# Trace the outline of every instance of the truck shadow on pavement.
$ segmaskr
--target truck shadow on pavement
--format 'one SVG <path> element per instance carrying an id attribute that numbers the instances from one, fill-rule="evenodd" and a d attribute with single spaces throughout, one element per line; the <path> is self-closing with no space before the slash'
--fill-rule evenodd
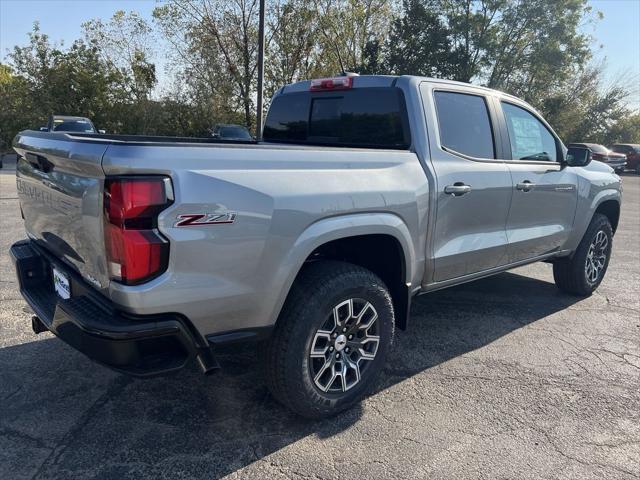
<path id="1" fill-rule="evenodd" d="M 224 352 L 220 359 L 223 370 L 211 377 L 204 377 L 193 367 L 167 377 L 145 380 L 131 379 L 97 366 L 55 338 L 0 349 L 0 445 L 6 459 L 0 465 L 0 478 L 28 477 L 95 478 L 218 478 L 234 472 L 310 435 L 327 438 L 347 429 L 360 419 L 365 407 L 359 406 L 328 421 L 314 422 L 297 417 L 271 399 L 256 367 L 255 346 Z M 420 297 L 415 300 L 408 331 L 397 333 L 393 351 L 377 388 L 378 392 L 441 363 L 484 346 L 511 332 L 572 305 L 578 299 L 560 294 L 554 284 L 512 273 L 504 274 Z"/>

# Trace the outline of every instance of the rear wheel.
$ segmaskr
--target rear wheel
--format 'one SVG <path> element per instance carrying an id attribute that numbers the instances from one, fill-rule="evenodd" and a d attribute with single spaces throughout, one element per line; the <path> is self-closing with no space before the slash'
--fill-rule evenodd
<path id="1" fill-rule="evenodd" d="M 568 293 L 581 296 L 588 296 L 597 288 L 603 279 L 607 269 L 612 249 L 612 240 L 613 234 L 611 225 L 607 217 L 601 214 L 595 214 L 582 240 L 572 258 L 564 258 L 555 260 L 553 270 L 555 283 L 562 290 Z"/>
<path id="2" fill-rule="evenodd" d="M 300 415 L 311 418 L 328 417 L 349 407 L 361 399 L 373 385 L 383 366 L 392 341 L 394 330 L 394 314 L 391 298 L 385 285 L 375 274 L 359 266 L 337 261 L 318 261 L 305 266 L 292 288 L 271 339 L 264 347 L 262 354 L 267 385 L 276 399 Z"/>

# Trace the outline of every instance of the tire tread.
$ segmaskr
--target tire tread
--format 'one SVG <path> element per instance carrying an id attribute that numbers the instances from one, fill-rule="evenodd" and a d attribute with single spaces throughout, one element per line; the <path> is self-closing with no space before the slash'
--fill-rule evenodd
<path id="1" fill-rule="evenodd" d="M 596 213 L 592 219 L 590 224 L 573 256 L 556 260 L 553 265 L 553 270 L 554 280 L 558 288 L 567 293 L 578 296 L 590 296 L 599 285 L 606 272 L 606 265 L 605 272 L 595 285 L 589 285 L 586 281 L 584 273 L 584 263 L 590 244 L 592 238 L 599 229 L 603 228 L 607 229 L 610 242 L 613 240 L 612 228 L 608 218 L 604 214 Z"/>
<path id="2" fill-rule="evenodd" d="M 357 399 L 342 406 L 338 409 L 316 402 L 310 404 L 304 393 L 295 388 L 287 372 L 296 365 L 290 365 L 290 358 L 288 354 L 292 347 L 292 343 L 301 340 L 292 334 L 305 311 L 319 298 L 324 298 L 333 293 L 331 284 L 340 278 L 355 280 L 366 285 L 375 285 L 384 292 L 392 310 L 391 300 L 385 285 L 374 273 L 359 266 L 340 261 L 322 260 L 305 265 L 293 285 L 286 300 L 271 338 L 261 346 L 262 365 L 265 382 L 275 399 L 288 408 L 307 418 L 323 418 L 350 407 Z M 393 329 L 390 341 L 393 339 Z"/>

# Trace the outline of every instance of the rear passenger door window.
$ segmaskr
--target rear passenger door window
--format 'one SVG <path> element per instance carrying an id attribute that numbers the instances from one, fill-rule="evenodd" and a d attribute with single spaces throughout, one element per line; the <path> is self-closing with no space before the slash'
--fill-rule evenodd
<path id="1" fill-rule="evenodd" d="M 536 161 L 557 161 L 557 149 L 555 139 L 545 125 L 532 114 L 523 108 L 502 101 L 502 107 L 504 114 L 507 127 L 513 160 Z"/>
<path id="2" fill-rule="evenodd" d="M 480 159 L 495 159 L 495 152 L 492 129 L 486 101 L 484 97 L 476 95 L 441 91 L 435 91 L 434 96 L 440 134 L 441 145 L 453 152 Z"/>

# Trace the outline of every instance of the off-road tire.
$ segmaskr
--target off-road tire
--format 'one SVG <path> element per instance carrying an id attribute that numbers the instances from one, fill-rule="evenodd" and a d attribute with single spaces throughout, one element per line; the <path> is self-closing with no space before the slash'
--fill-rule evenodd
<path id="1" fill-rule="evenodd" d="M 556 260 L 553 265 L 554 280 L 558 288 L 563 291 L 570 294 L 580 296 L 589 296 L 597 289 L 604 277 L 608 266 L 611 254 L 613 233 L 611 225 L 608 218 L 602 214 L 596 213 L 593 218 L 576 251 L 573 256 Z M 607 236 L 608 244 L 604 266 L 598 276 L 597 280 L 593 282 L 588 280 L 585 268 L 590 247 L 596 236 L 601 230 Z"/>
<path id="2" fill-rule="evenodd" d="M 302 416 L 315 419 L 329 417 L 350 407 L 360 400 L 374 385 L 382 369 L 394 336 L 394 311 L 391 297 L 384 282 L 372 272 L 359 266 L 339 261 L 316 261 L 305 265 L 293 285 L 278 320 L 272 336 L 261 348 L 261 361 L 267 386 L 275 398 L 285 406 Z M 379 343 L 374 358 L 362 374 L 358 383 L 346 391 L 335 393 L 321 391 L 314 382 L 309 354 L 316 333 L 335 306 L 351 298 L 358 298 L 369 302 L 377 312 Z"/>

